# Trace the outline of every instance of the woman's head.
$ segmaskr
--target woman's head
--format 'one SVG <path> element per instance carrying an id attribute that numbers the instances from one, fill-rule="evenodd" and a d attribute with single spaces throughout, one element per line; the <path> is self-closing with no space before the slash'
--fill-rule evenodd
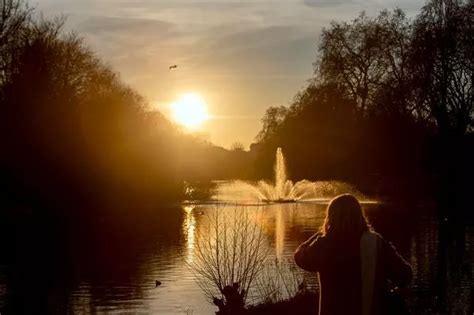
<path id="1" fill-rule="evenodd" d="M 343 194 L 332 199 L 327 208 L 327 214 L 322 228 L 322 232 L 324 235 L 328 235 L 345 238 L 348 237 L 359 237 L 364 232 L 370 229 L 370 227 L 365 217 L 360 204 L 356 198 L 349 194 Z"/>

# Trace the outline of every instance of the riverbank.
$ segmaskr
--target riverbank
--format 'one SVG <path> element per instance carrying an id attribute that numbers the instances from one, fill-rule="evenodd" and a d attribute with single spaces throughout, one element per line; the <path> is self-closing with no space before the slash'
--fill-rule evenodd
<path id="1" fill-rule="evenodd" d="M 253 306 L 247 308 L 244 314 L 247 315 L 268 315 L 290 314 L 307 315 L 313 315 L 318 313 L 318 293 L 311 291 L 306 291 L 306 292 L 297 294 L 297 295 L 289 299 L 272 303 L 273 302 L 264 303 Z"/>

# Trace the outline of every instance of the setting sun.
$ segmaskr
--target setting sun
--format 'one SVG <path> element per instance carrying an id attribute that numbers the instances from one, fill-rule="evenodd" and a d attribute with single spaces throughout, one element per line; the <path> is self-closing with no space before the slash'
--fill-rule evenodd
<path id="1" fill-rule="evenodd" d="M 171 104 L 171 111 L 173 119 L 178 123 L 190 129 L 196 129 L 209 119 L 209 113 L 208 115 L 207 105 L 203 99 L 199 95 L 191 93 L 183 95 L 175 102 Z"/>

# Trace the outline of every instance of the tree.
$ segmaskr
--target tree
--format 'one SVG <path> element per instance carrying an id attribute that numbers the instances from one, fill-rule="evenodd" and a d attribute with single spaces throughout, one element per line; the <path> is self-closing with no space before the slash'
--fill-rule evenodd
<path id="1" fill-rule="evenodd" d="M 31 10 L 20 0 L 0 0 L 0 86 L 3 86 L 11 77 L 15 72 L 19 54 L 29 28 L 31 24 Z"/>
<path id="2" fill-rule="evenodd" d="M 224 314 L 237 314 L 242 310 L 250 290 L 255 286 L 255 282 L 265 265 L 265 261 L 269 252 L 261 226 L 255 222 L 259 219 L 251 216 L 245 209 L 215 208 L 207 217 L 207 225 L 205 225 L 205 233 L 200 234 L 194 252 L 193 260 L 188 264 L 194 273 L 198 284 L 202 288 L 208 299 L 214 302 Z"/>
<path id="3" fill-rule="evenodd" d="M 17 48 L 13 59 L 2 60 L 6 69 L 14 69 L 3 77 L 0 87 L 2 97 L 0 104 L 2 113 L 0 117 L 2 149 L 0 166 L 10 177 L 10 187 L 15 193 L 48 205 L 54 204 L 73 203 L 80 207 L 84 203 L 109 202 L 124 205 L 135 202 L 149 203 L 153 200 L 178 198 L 181 191 L 181 181 L 175 170 L 177 150 L 175 140 L 182 140 L 183 144 L 191 144 L 192 140 L 178 134 L 172 125 L 162 115 L 147 113 L 145 100 L 120 80 L 118 75 L 100 61 L 83 43 L 82 39 L 73 33 L 63 32 L 64 18 L 55 19 L 24 20 L 20 33 L 11 36 L 9 45 Z M 26 9 L 19 7 L 15 15 L 24 16 Z"/>
<path id="4" fill-rule="evenodd" d="M 342 88 L 345 95 L 353 100 L 359 113 L 366 115 L 370 112 L 385 110 L 390 110 L 380 97 L 384 93 L 380 92 L 394 85 L 403 86 L 406 80 L 407 68 L 407 60 L 410 42 L 410 24 L 402 10 L 397 9 L 392 12 L 383 11 L 375 18 L 369 18 L 363 11 L 352 23 L 340 22 L 332 22 L 330 28 L 323 30 L 321 43 L 319 47 L 319 57 L 315 64 L 316 81 L 322 84 L 332 84 Z M 404 94 L 397 96 L 405 99 Z M 397 110 L 405 111 L 403 107 Z"/>
<path id="5" fill-rule="evenodd" d="M 278 107 L 272 107 L 268 108 L 262 120 L 263 125 L 262 129 L 257 136 L 257 141 L 262 141 L 276 134 L 277 134 L 279 128 L 283 122 L 288 112 L 287 108 L 283 106 Z"/>
<path id="6" fill-rule="evenodd" d="M 234 142 L 231 146 L 231 151 L 236 151 L 241 152 L 245 151 L 245 146 L 240 142 Z"/>
<path id="7" fill-rule="evenodd" d="M 415 22 L 415 31 L 412 46 L 411 68 L 414 74 L 415 93 L 419 108 L 427 113 L 430 119 L 436 123 L 440 134 L 455 134 L 462 135 L 472 128 L 474 120 L 474 90 L 473 86 L 474 70 L 473 66 L 474 60 L 473 56 L 474 44 L 474 13 L 472 1 L 468 4 L 455 0 L 433 0 L 423 7 Z"/>
<path id="8" fill-rule="evenodd" d="M 472 124 L 472 50 L 473 5 L 451 4 L 452 18 L 447 19 L 449 27 L 430 22 L 429 8 L 436 6 L 437 1 L 432 1 L 414 22 L 409 20 L 401 10 L 383 11 L 373 18 L 361 13 L 353 22 L 332 22 L 330 27 L 323 31 L 313 79 L 305 89 L 297 94 L 291 106 L 287 109 L 270 108 L 265 115 L 258 139 L 262 145 L 259 169 L 265 169 L 265 164 L 278 146 L 283 147 L 287 153 L 289 170 L 295 178 L 334 178 L 355 179 L 363 173 L 377 174 L 393 178 L 414 177 L 426 169 L 421 165 L 429 147 L 427 140 L 435 131 L 458 130 L 459 135 L 465 134 Z M 436 38 L 444 34 L 446 43 Z M 349 165 L 358 165 L 357 170 Z M 406 147 L 412 148 L 408 154 Z M 446 30 L 433 32 L 437 29 Z"/>

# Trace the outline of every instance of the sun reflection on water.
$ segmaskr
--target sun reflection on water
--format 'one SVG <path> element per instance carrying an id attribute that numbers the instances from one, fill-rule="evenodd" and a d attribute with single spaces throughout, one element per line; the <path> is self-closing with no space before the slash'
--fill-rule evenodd
<path id="1" fill-rule="evenodd" d="M 275 224 L 275 250 L 276 256 L 279 261 L 282 261 L 283 257 L 284 244 L 285 240 L 285 224 L 284 215 L 282 207 L 278 207 L 276 211 Z"/>
<path id="2" fill-rule="evenodd" d="M 193 260 L 194 250 L 195 244 L 196 224 L 196 220 L 193 211 L 196 207 L 193 205 L 182 206 L 185 213 L 185 217 L 183 221 L 183 228 L 182 228 L 185 239 L 187 251 L 186 256 L 186 261 L 190 264 Z"/>

